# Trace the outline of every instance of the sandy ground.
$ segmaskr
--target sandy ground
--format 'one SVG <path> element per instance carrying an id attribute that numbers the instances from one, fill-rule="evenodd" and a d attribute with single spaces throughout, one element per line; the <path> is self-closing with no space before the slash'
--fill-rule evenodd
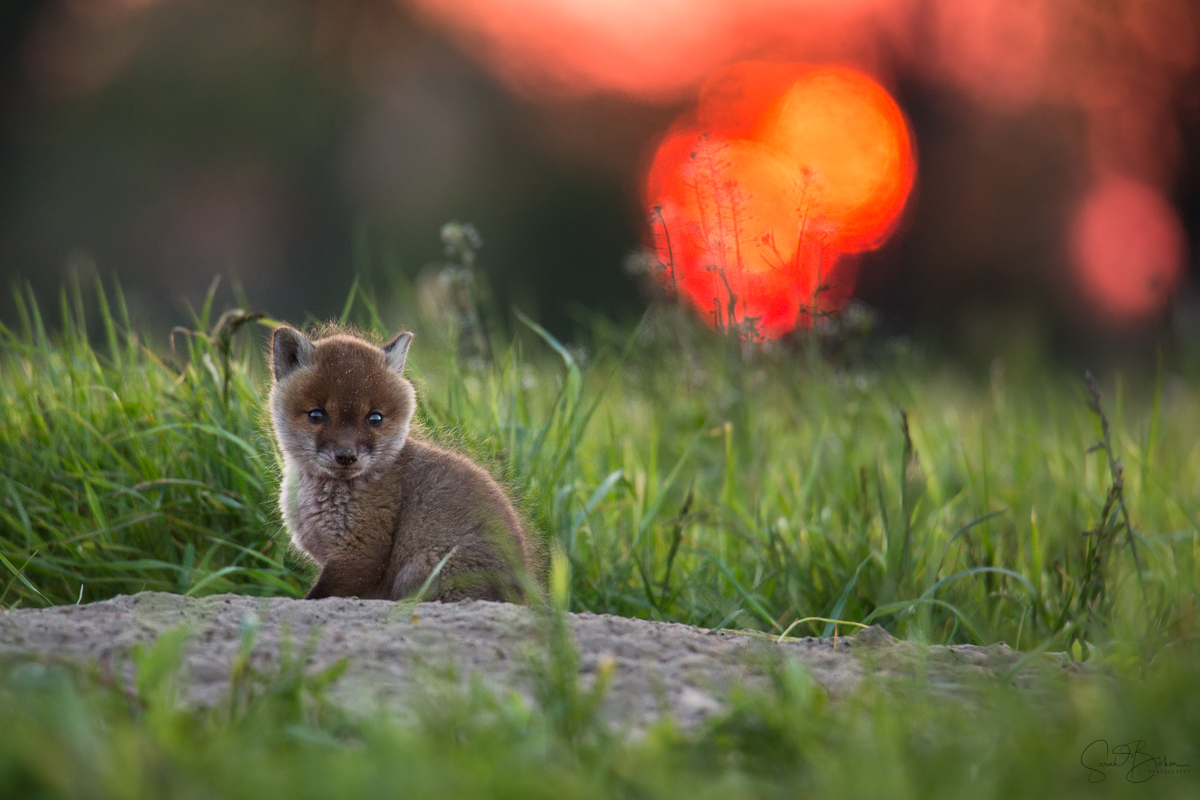
<path id="1" fill-rule="evenodd" d="M 247 625 L 258 626 L 252 663 L 268 670 L 277 657 L 283 635 L 300 645 L 312 635 L 317 642 L 310 669 L 319 670 L 347 657 L 350 666 L 330 692 L 334 699 L 352 710 L 368 712 L 383 705 L 401 710 L 438 675 L 473 676 L 493 689 L 530 695 L 530 661 L 540 652 L 546 624 L 530 608 L 485 602 L 415 605 L 333 598 L 316 601 L 222 595 L 198 599 L 163 593 L 143 593 L 85 605 L 0 612 L 0 657 L 30 657 L 94 665 L 111 674 L 130 674 L 129 651 L 185 623 L 192 632 L 183 668 L 189 700 L 205 704 L 217 702 L 226 690 L 231 667 Z M 966 645 L 926 647 L 913 642 L 896 642 L 879 627 L 837 640 L 808 638 L 778 642 L 767 637 L 705 630 L 688 626 L 585 613 L 567 615 L 579 652 L 584 682 L 594 680 L 598 665 L 611 660 L 615 667 L 602 711 L 614 724 L 642 727 L 666 712 L 686 727 L 721 709 L 731 686 L 761 683 L 764 662 L 777 654 L 800 661 L 816 682 L 835 697 L 854 690 L 864 680 L 879 676 L 888 681 L 914 679 L 939 691 L 957 691 L 980 681 L 1003 680 L 1024 656 L 1000 644 L 984 648 Z M 1071 671 L 1062 658 L 1043 656 L 1023 663 L 1014 680 L 1019 685 L 1036 686 L 1046 674 Z"/>

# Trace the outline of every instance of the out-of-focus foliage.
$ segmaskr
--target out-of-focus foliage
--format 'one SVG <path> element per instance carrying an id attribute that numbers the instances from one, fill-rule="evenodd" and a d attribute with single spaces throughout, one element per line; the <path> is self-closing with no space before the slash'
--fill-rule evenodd
<path id="1" fill-rule="evenodd" d="M 137 679 L 128 685 L 76 675 L 64 667 L 17 661 L 0 665 L 0 795 L 8 797 L 129 798 L 217 797 L 263 799 L 392 797 L 633 798 L 803 797 L 826 798 L 980 798 L 1125 796 L 1131 789 L 1167 798 L 1195 797 L 1200 756 L 1200 687 L 1193 650 L 1168 654 L 1139 679 L 1083 678 L 1048 684 L 1033 694 L 1004 685 L 982 686 L 948 697 L 921 680 L 865 685 L 855 695 L 831 700 L 793 663 L 769 663 L 766 689 L 734 692 L 725 711 L 694 730 L 682 731 L 666 720 L 635 737 L 611 729 L 587 705 L 595 689 L 582 689 L 570 641 L 552 621 L 542 631 L 545 665 L 562 680 L 544 682 L 533 700 L 428 679 L 425 696 L 403 720 L 383 712 L 368 718 L 349 717 L 326 699 L 325 689 L 337 678 L 338 667 L 316 674 L 306 670 L 305 652 L 285 647 L 276 666 L 264 671 L 236 665 L 228 695 L 209 708 L 188 708 L 180 702 L 184 686 L 176 670 L 187 631 L 172 632 L 132 657 Z M 1138 756 L 1121 758 L 1122 747 Z"/>

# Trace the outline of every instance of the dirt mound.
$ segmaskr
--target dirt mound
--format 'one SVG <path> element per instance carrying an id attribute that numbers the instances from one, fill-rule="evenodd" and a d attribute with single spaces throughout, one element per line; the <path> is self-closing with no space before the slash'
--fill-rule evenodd
<path id="1" fill-rule="evenodd" d="M 183 667 L 189 700 L 204 704 L 216 702 L 227 689 L 231 666 L 248 628 L 257 628 L 251 663 L 269 670 L 287 636 L 298 647 L 312 635 L 316 643 L 311 669 L 323 669 L 346 657 L 350 666 L 331 691 L 334 699 L 351 709 L 366 711 L 384 705 L 402 710 L 432 675 L 475 676 L 492 689 L 527 693 L 533 676 L 528 666 L 547 630 L 545 621 L 528 608 L 487 602 L 404 604 L 334 598 L 315 601 L 223 595 L 197 599 L 162 593 L 143 593 L 85 605 L 0 612 L 0 657 L 33 657 L 97 665 L 113 674 L 128 674 L 130 650 L 186 623 L 191 632 Z M 767 637 L 705 630 L 689 626 L 586 613 L 565 615 L 577 645 L 583 681 L 593 680 L 599 666 L 609 661 L 615 667 L 603 710 L 610 720 L 639 727 L 668 711 L 685 727 L 720 709 L 730 686 L 761 682 L 765 660 L 779 653 L 799 661 L 817 683 L 833 695 L 848 693 L 873 674 L 890 679 L 915 678 L 936 689 L 952 691 L 977 681 L 1009 678 L 1018 667 L 1017 683 L 1031 683 L 1038 672 L 1061 671 L 1066 662 L 1048 655 L 1022 663 L 1023 655 L 1004 646 L 922 646 L 912 642 L 896 642 L 879 627 L 839 640 L 807 638 L 779 642 Z"/>

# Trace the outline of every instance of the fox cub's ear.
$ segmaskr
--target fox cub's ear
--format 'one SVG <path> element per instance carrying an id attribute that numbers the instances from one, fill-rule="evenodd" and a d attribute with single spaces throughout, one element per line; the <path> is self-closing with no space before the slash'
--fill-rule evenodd
<path id="1" fill-rule="evenodd" d="M 275 381 L 280 381 L 296 369 L 311 364 L 315 346 L 306 336 L 296 329 L 282 325 L 273 332 L 272 341 L 272 373 Z"/>
<path id="2" fill-rule="evenodd" d="M 412 332 L 404 332 L 399 334 L 383 346 L 383 351 L 387 358 L 389 367 L 398 374 L 402 373 L 413 336 Z"/>

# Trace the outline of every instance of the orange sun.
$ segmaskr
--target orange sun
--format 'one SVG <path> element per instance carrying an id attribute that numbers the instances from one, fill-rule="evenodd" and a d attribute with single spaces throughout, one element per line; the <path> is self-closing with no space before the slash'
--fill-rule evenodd
<path id="1" fill-rule="evenodd" d="M 856 269 L 848 255 L 879 247 L 892 231 L 913 185 L 915 163 L 906 118 L 886 91 L 867 76 L 850 68 L 744 62 L 720 70 L 704 84 L 696 110 L 676 123 L 659 146 L 646 176 L 646 200 L 655 250 L 662 265 L 661 277 L 670 290 L 680 293 L 717 327 L 733 327 L 748 335 L 775 337 L 843 305 L 853 291 Z"/>

